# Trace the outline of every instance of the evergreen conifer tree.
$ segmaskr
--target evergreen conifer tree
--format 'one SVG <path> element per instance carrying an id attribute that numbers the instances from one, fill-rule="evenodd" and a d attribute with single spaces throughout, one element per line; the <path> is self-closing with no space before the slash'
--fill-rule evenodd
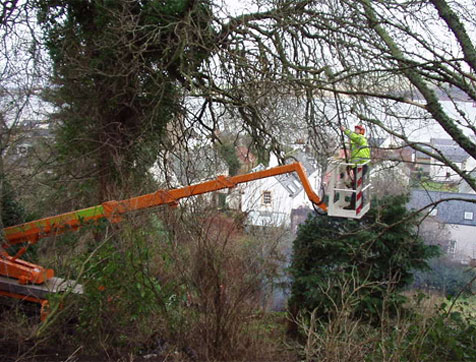
<path id="1" fill-rule="evenodd" d="M 291 269 L 292 279 L 292 293 L 289 303 L 292 313 L 315 310 L 318 316 L 326 316 L 333 307 L 332 303 L 341 304 L 342 293 L 340 289 L 344 282 L 354 280 L 353 292 L 358 289 L 359 303 L 355 305 L 354 312 L 360 317 L 372 319 L 380 313 L 384 297 L 396 307 L 403 298 L 397 293 L 411 283 L 413 278 L 413 271 L 427 269 L 429 259 L 439 254 L 439 248 L 435 246 L 425 245 L 418 234 L 419 215 L 406 209 L 407 196 L 389 196 L 373 202 L 373 206 L 362 220 L 353 220 L 312 214 L 299 229 L 293 248 L 293 256 Z"/>

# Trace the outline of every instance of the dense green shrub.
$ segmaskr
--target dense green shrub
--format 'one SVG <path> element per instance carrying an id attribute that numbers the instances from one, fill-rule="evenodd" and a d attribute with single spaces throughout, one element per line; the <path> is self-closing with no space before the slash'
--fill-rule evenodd
<path id="1" fill-rule="evenodd" d="M 312 215 L 299 229 L 297 237 L 294 243 L 291 269 L 292 281 L 292 293 L 289 303 L 292 312 L 317 310 L 317 317 L 328 315 L 334 304 L 340 304 L 343 297 L 339 286 L 351 280 L 356 287 L 353 293 L 358 293 L 359 297 L 355 311 L 360 317 L 375 318 L 381 310 L 383 301 L 392 305 L 402 304 L 403 299 L 397 292 L 412 282 L 413 271 L 428 268 L 427 260 L 438 254 L 438 247 L 424 245 L 423 241 L 419 238 L 415 227 L 418 221 L 418 215 L 410 213 L 405 206 L 408 199 L 404 196 L 389 196 L 379 200 L 374 200 L 372 208 L 362 220 L 353 220 L 317 215 Z"/>

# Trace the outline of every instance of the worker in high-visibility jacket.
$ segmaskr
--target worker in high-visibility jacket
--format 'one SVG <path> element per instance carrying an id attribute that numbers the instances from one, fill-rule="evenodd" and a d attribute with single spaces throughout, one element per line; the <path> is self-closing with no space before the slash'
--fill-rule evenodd
<path id="1" fill-rule="evenodd" d="M 353 132 L 346 128 L 341 125 L 341 129 L 344 133 L 350 140 L 350 158 L 349 163 L 354 164 L 350 168 L 352 172 L 352 186 L 355 191 L 357 188 L 357 165 L 370 161 L 371 156 L 367 138 L 365 136 L 365 128 L 361 125 L 356 125 Z M 343 209 L 355 209 L 356 199 L 356 192 L 352 192 L 351 204 Z M 362 172 L 362 178 L 365 176 L 368 170 L 368 164 L 364 164 Z"/>

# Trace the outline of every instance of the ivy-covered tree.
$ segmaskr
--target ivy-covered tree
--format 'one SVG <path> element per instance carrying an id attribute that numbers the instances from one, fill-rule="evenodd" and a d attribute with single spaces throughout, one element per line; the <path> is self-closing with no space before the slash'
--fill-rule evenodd
<path id="1" fill-rule="evenodd" d="M 200 65 L 210 55 L 211 15 L 207 1 L 176 0 L 165 1 L 153 0 L 136 1 L 122 0 L 113 1 L 101 0 L 85 1 L 67 0 L 36 0 L 39 21 L 52 62 L 52 82 L 54 86 L 45 95 L 56 107 L 56 131 L 58 150 L 62 168 L 70 180 L 76 181 L 75 196 L 82 190 L 87 203 L 95 199 L 99 202 L 129 191 L 129 186 L 144 178 L 145 173 L 156 159 L 168 125 L 171 120 L 180 116 L 184 94 Z"/>
<path id="2" fill-rule="evenodd" d="M 316 310 L 318 316 L 326 316 L 333 307 L 331 303 L 341 304 L 343 296 L 341 288 L 344 282 L 352 281 L 352 292 L 357 293 L 359 302 L 353 308 L 359 317 L 370 318 L 376 317 L 381 308 L 384 299 L 396 302 L 399 298 L 398 291 L 412 282 L 413 270 L 424 270 L 428 268 L 428 260 L 439 253 L 438 247 L 425 245 L 419 236 L 417 227 L 419 215 L 408 211 L 405 206 L 408 197 L 401 196 L 388 196 L 379 200 L 375 200 L 371 209 L 361 221 L 317 215 L 310 216 L 299 229 L 297 237 L 294 242 L 291 271 L 292 277 L 292 293 L 289 303 L 292 312 Z"/>
<path id="3" fill-rule="evenodd" d="M 237 175 L 241 165 L 236 152 L 235 145 L 232 143 L 223 143 L 217 146 L 218 153 L 225 161 L 228 167 L 228 171 L 230 176 Z"/>
<path id="4" fill-rule="evenodd" d="M 11 185 L 6 179 L 0 180 L 3 185 L 0 202 L 1 210 L 1 218 L 3 226 L 6 227 L 14 225 L 19 224 L 25 221 L 25 211 L 23 207 L 17 200 L 17 196 Z M 4 178 L 1 175 L 0 178 Z"/>

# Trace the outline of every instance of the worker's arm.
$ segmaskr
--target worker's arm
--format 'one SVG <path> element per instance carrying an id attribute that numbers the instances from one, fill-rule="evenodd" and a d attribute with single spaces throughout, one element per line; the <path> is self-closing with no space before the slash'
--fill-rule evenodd
<path id="1" fill-rule="evenodd" d="M 342 126 L 341 129 L 347 137 L 348 137 L 354 142 L 360 145 L 364 145 L 365 143 L 364 137 L 361 135 L 351 131 L 352 130 L 346 129 L 346 128 Z"/>

